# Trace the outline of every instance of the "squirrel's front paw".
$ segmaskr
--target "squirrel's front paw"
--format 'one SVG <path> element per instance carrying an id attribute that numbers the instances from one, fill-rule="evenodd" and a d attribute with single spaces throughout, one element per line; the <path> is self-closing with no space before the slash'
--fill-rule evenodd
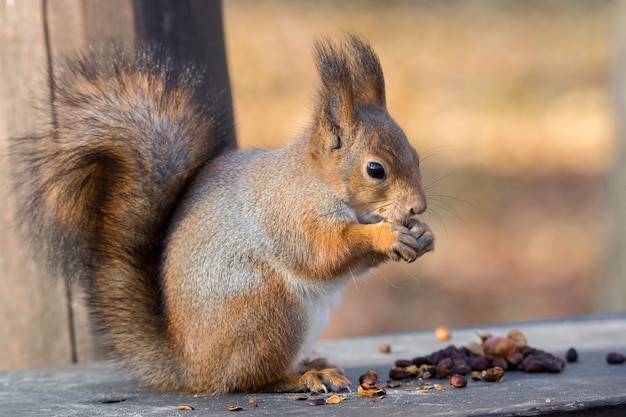
<path id="1" fill-rule="evenodd" d="M 396 235 L 396 239 L 391 248 L 390 257 L 395 260 L 403 259 L 409 263 L 413 262 L 422 255 L 434 249 L 434 235 L 427 225 L 423 223 L 417 223 L 409 229 L 403 226 L 395 225 L 392 226 Z"/>

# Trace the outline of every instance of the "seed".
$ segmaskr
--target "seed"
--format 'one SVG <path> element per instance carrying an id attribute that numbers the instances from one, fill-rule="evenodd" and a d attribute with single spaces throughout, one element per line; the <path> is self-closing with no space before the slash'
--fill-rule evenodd
<path id="1" fill-rule="evenodd" d="M 514 352 L 516 348 L 515 341 L 507 337 L 495 337 L 493 336 L 484 341 L 482 346 L 485 354 L 498 357 L 505 357 Z"/>
<path id="2" fill-rule="evenodd" d="M 482 344 L 475 342 L 472 342 L 468 343 L 467 348 L 470 352 L 476 355 L 484 355 L 483 347 Z"/>
<path id="3" fill-rule="evenodd" d="M 472 371 L 471 374 L 473 380 L 482 380 L 482 377 L 481 372 L 477 371 Z"/>
<path id="4" fill-rule="evenodd" d="M 379 346 L 379 352 L 387 354 L 391 352 L 391 346 L 388 344 L 383 344 Z"/>
<path id="5" fill-rule="evenodd" d="M 309 396 L 307 395 L 296 395 L 293 397 L 295 401 L 301 401 L 309 399 Z"/>
<path id="6" fill-rule="evenodd" d="M 308 401 L 308 404 L 312 406 L 326 405 L 326 400 L 323 398 L 315 398 L 317 399 L 312 399 Z"/>
<path id="7" fill-rule="evenodd" d="M 362 385 L 368 385 L 372 386 L 376 384 L 378 377 L 377 373 L 371 370 L 366 373 L 360 376 L 359 379 L 359 383 Z M 369 388 L 363 387 L 367 389 Z"/>
<path id="8" fill-rule="evenodd" d="M 522 349 L 527 346 L 527 341 L 525 336 L 520 330 L 516 329 L 513 329 L 515 330 L 511 330 L 507 335 L 507 338 L 509 338 L 513 340 L 517 349 Z"/>
<path id="9" fill-rule="evenodd" d="M 444 358 L 440 360 L 437 364 L 437 366 L 444 366 L 449 369 L 453 366 L 453 359 L 452 359 L 449 357 L 444 357 Z"/>
<path id="10" fill-rule="evenodd" d="M 504 374 L 504 370 L 502 368 L 498 367 L 493 367 L 495 368 L 490 368 L 486 370 L 482 371 L 481 376 L 484 381 L 489 382 L 494 382 L 496 381 L 501 382 Z"/>
<path id="11" fill-rule="evenodd" d="M 452 368 L 451 369 L 450 373 L 455 374 L 464 375 L 468 374 L 471 370 L 470 366 L 463 360 L 462 359 L 459 359 L 455 360 Z"/>
<path id="12" fill-rule="evenodd" d="M 464 376 L 459 374 L 454 374 L 450 379 L 450 384 L 453 386 L 457 388 L 462 388 L 466 386 L 467 384 L 467 380 Z"/>
<path id="13" fill-rule="evenodd" d="M 471 369 L 474 371 L 482 371 L 491 367 L 491 365 L 489 359 L 482 355 L 475 357 L 471 359 Z"/>
<path id="14" fill-rule="evenodd" d="M 508 365 L 507 361 L 503 358 L 499 357 L 492 360 L 492 367 L 499 367 L 506 371 L 507 369 L 508 371 Z"/>
<path id="15" fill-rule="evenodd" d="M 389 378 L 395 380 L 401 380 L 410 378 L 410 373 L 401 369 L 397 368 L 392 368 L 389 373 Z"/>
<path id="16" fill-rule="evenodd" d="M 569 362 L 576 362 L 578 358 L 578 354 L 576 350 L 573 348 L 569 348 L 571 349 L 568 349 L 565 356 L 568 363 Z"/>
<path id="17" fill-rule="evenodd" d="M 432 364 L 427 357 L 416 357 L 412 359 L 413 364 L 414 364 L 419 367 L 426 364 L 427 365 L 432 365 Z"/>
<path id="18" fill-rule="evenodd" d="M 435 372 L 435 376 L 438 378 L 443 378 L 447 377 L 449 373 L 449 369 L 446 365 L 446 364 L 440 362 L 437 366 Z"/>
<path id="19" fill-rule="evenodd" d="M 525 372 L 532 373 L 541 372 L 544 370 L 544 366 L 543 362 L 537 359 L 530 359 L 526 364 L 524 368 Z"/>
<path id="20" fill-rule="evenodd" d="M 228 407 L 228 411 L 242 411 L 243 409 L 243 408 L 239 406 L 233 405 Z"/>
<path id="21" fill-rule="evenodd" d="M 399 359 L 395 361 L 395 366 L 398 367 L 405 368 L 409 366 L 413 365 L 413 363 L 411 360 L 403 359 Z"/>
<path id="22" fill-rule="evenodd" d="M 626 362 L 626 357 L 622 354 L 615 352 L 611 352 L 607 354 L 606 359 L 607 363 L 612 364 L 620 364 Z"/>
<path id="23" fill-rule="evenodd" d="M 542 362 L 544 366 L 544 370 L 548 372 L 554 373 L 558 373 L 561 372 L 562 368 L 560 363 L 556 360 L 552 358 L 547 358 L 542 361 Z"/>
<path id="24" fill-rule="evenodd" d="M 178 411 L 179 410 L 193 410 L 195 409 L 191 406 L 186 404 L 181 404 L 177 406 Z"/>
<path id="25" fill-rule="evenodd" d="M 453 360 L 462 358 L 461 357 L 461 355 L 458 349 L 453 345 L 449 345 L 444 351 L 445 356 L 452 359 Z"/>
<path id="26" fill-rule="evenodd" d="M 444 388 L 442 385 L 438 384 L 433 384 L 433 388 L 437 390 L 437 391 L 441 391 L 445 389 Z"/>
<path id="27" fill-rule="evenodd" d="M 487 340 L 488 338 L 492 336 L 491 333 L 480 330 L 477 330 L 475 331 L 477 335 L 481 340 L 483 342 Z"/>
<path id="28" fill-rule="evenodd" d="M 516 351 L 506 357 L 506 362 L 512 366 L 515 367 L 521 363 L 523 359 L 524 358 L 522 353 L 518 351 Z"/>
<path id="29" fill-rule="evenodd" d="M 440 341 L 445 341 L 450 339 L 450 331 L 448 327 L 444 326 L 437 326 L 434 331 L 436 339 Z"/>

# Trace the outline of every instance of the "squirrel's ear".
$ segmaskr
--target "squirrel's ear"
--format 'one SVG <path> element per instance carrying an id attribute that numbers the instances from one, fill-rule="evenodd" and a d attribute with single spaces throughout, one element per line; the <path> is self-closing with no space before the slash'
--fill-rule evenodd
<path id="1" fill-rule="evenodd" d="M 353 83 L 347 56 L 336 49 L 334 45 L 328 41 L 320 41 L 315 44 L 315 60 L 320 77 L 321 85 L 318 92 L 318 98 L 316 128 L 321 137 L 329 138 L 333 142 L 326 144 L 328 149 L 337 149 L 345 145 L 344 140 L 348 138 L 355 124 L 355 115 Z"/>
<path id="2" fill-rule="evenodd" d="M 353 89 L 355 92 L 355 100 L 360 104 L 368 106 L 377 106 L 386 109 L 386 103 L 384 78 L 382 68 L 378 57 L 371 47 L 368 42 L 353 34 L 347 35 L 347 45 L 350 69 L 352 67 Z"/>

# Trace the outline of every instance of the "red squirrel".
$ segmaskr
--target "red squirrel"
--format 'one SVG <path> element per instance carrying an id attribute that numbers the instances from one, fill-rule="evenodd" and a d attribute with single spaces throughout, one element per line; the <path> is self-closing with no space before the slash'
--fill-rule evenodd
<path id="1" fill-rule="evenodd" d="M 341 369 L 321 359 L 302 362 L 326 324 L 331 310 L 340 300 L 343 287 L 352 277 L 388 260 L 412 262 L 435 247 L 433 233 L 420 217 L 427 207 L 421 178 L 419 157 L 387 110 L 383 73 L 378 57 L 366 41 L 351 34 L 339 42 L 317 41 L 314 54 L 320 80 L 310 125 L 303 134 L 284 147 L 273 150 L 238 150 L 220 111 L 197 96 L 195 89 L 203 74 L 192 66 L 175 69 L 172 63 L 142 48 L 102 56 L 95 52 L 69 59 L 56 68 L 55 124 L 10 144 L 14 189 L 18 199 L 20 224 L 34 251 L 42 254 L 54 274 L 80 282 L 85 292 L 94 324 L 106 337 L 115 358 L 124 362 L 143 384 L 164 391 L 210 395 L 232 392 L 285 392 L 341 390 L 350 385 Z"/>

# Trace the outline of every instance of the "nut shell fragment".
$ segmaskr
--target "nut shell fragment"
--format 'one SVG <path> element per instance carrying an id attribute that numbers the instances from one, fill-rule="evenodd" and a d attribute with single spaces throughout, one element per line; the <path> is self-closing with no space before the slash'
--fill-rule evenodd
<path id="1" fill-rule="evenodd" d="M 359 385 L 358 389 L 357 390 L 358 395 L 364 397 L 381 397 L 386 395 L 386 391 L 384 388 L 380 387 L 373 389 L 363 389 L 363 387 Z"/>
<path id="2" fill-rule="evenodd" d="M 333 404 L 337 404 L 341 402 L 345 398 L 340 397 L 337 395 L 333 394 L 325 400 L 327 402 L 325 403 Z"/>
<path id="3" fill-rule="evenodd" d="M 312 406 L 326 405 L 326 400 L 323 398 L 316 398 L 308 401 L 308 404 Z"/>

